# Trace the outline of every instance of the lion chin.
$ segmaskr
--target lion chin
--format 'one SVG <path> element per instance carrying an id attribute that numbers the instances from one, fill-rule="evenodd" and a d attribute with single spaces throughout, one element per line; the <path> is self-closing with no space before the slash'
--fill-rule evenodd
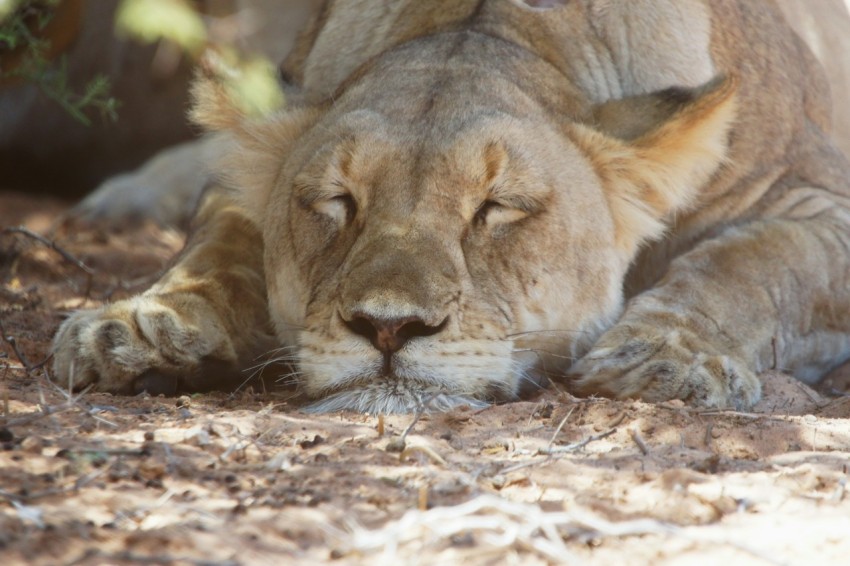
<path id="1" fill-rule="evenodd" d="M 376 415 L 383 414 L 401 414 L 417 412 L 445 412 L 461 407 L 477 409 L 486 408 L 490 404 L 469 395 L 450 393 L 437 389 L 430 389 L 417 384 L 410 384 L 389 379 L 332 393 L 303 409 L 311 413 L 324 413 L 340 411 L 351 411 Z"/>

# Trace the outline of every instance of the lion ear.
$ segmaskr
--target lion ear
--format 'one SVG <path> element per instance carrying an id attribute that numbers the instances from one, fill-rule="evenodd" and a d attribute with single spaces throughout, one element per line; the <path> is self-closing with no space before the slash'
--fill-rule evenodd
<path id="1" fill-rule="evenodd" d="M 661 236 L 666 227 L 664 220 L 693 206 L 701 189 L 727 158 L 730 130 L 735 119 L 737 82 L 733 79 L 717 79 L 702 87 L 689 91 L 682 90 L 668 91 L 608 103 L 597 109 L 595 126 L 573 125 L 570 130 L 572 139 L 589 157 L 601 181 L 615 220 L 618 245 L 633 253 L 642 242 Z"/>
<path id="2" fill-rule="evenodd" d="M 314 107 L 288 107 L 257 118 L 250 117 L 231 100 L 225 86 L 213 78 L 201 77 L 195 81 L 192 91 L 193 103 L 189 118 L 209 132 L 217 134 L 222 138 L 220 156 L 211 166 L 213 174 L 227 186 L 236 191 L 238 200 L 259 219 L 264 216 L 270 194 L 275 185 L 282 166 L 298 138 L 317 121 L 321 111 Z"/>
<path id="3" fill-rule="evenodd" d="M 238 129 L 246 119 L 246 112 L 234 102 L 225 84 L 211 73 L 198 72 L 192 84 L 190 93 L 192 102 L 189 117 L 191 121 L 208 132 L 218 132 Z"/>

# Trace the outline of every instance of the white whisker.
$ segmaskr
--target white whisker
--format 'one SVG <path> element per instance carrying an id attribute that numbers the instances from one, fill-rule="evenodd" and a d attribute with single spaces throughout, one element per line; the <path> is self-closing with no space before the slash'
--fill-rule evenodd
<path id="1" fill-rule="evenodd" d="M 534 335 L 541 335 L 550 334 L 554 335 L 565 334 L 581 334 L 585 335 L 590 334 L 587 330 L 551 329 L 547 330 L 540 330 L 524 331 L 505 335 L 504 340 L 511 340 L 520 337 Z"/>
<path id="2" fill-rule="evenodd" d="M 427 392 L 391 391 L 374 387 L 369 388 L 344 391 L 330 395 L 304 408 L 304 412 L 313 413 L 337 412 L 346 410 L 372 414 L 402 414 L 414 412 L 418 409 L 422 409 L 426 412 L 444 412 L 463 406 L 479 409 L 489 406 L 486 402 L 463 395 L 454 395 L 441 392 Z M 427 403 L 423 405 L 421 400 L 424 393 L 432 395 Z"/>
<path id="3" fill-rule="evenodd" d="M 571 356 L 559 354 L 556 354 L 550 351 L 540 348 L 526 348 L 522 349 L 517 349 L 513 351 L 514 353 L 523 352 L 530 352 L 536 354 L 539 358 L 543 355 L 549 356 L 557 359 L 561 359 L 573 362 L 577 360 L 576 356 Z"/>

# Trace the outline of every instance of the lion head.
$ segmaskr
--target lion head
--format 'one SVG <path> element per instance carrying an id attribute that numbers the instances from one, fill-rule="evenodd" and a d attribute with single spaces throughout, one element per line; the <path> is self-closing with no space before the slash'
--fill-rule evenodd
<path id="1" fill-rule="evenodd" d="M 321 408 L 381 412 L 405 411 L 424 403 L 436 408 L 514 398 L 524 385 L 538 384 L 541 375 L 562 373 L 622 311 L 624 277 L 641 244 L 663 234 L 666 220 L 691 206 L 698 191 L 723 161 L 734 110 L 734 81 L 717 81 L 694 91 L 662 92 L 594 107 L 568 79 L 528 51 L 492 35 L 461 30 L 410 41 L 377 57 L 349 78 L 332 98 L 318 105 L 291 103 L 287 109 L 257 121 L 238 115 L 212 80 L 197 87 L 195 118 L 210 129 L 226 131 L 233 146 L 218 168 L 262 228 L 270 311 L 281 341 L 295 346 L 301 385 Z"/>

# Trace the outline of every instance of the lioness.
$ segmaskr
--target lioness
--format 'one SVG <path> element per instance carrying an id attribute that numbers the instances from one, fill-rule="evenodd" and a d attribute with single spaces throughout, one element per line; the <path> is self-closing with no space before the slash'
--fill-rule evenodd
<path id="1" fill-rule="evenodd" d="M 830 104 L 826 74 L 770 0 L 443 0 L 327 1 L 283 67 L 301 91 L 282 112 L 257 121 L 240 115 L 214 80 L 198 84 L 193 117 L 231 144 L 219 168 L 225 188 L 209 191 L 196 217 L 196 228 L 179 260 L 153 288 L 137 297 L 70 316 L 54 340 L 57 379 L 117 392 L 206 388 L 216 376 L 233 374 L 267 351 L 296 365 L 298 383 L 319 410 L 406 411 L 427 401 L 432 409 L 509 399 L 544 375 L 567 380 L 577 391 L 658 401 L 678 398 L 700 406 L 745 408 L 760 396 L 759 372 L 775 366 L 811 382 L 850 355 L 850 165 L 830 139 Z"/>

